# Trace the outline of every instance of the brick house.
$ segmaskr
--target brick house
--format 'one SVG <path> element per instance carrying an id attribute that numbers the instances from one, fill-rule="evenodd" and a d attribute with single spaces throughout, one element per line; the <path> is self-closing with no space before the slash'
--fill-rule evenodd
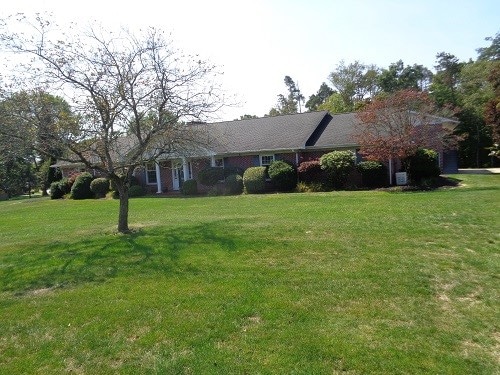
<path id="1" fill-rule="evenodd" d="M 359 147 L 353 139 L 355 128 L 359 121 L 355 113 L 330 114 L 326 111 L 286 115 L 222 122 L 207 124 L 197 124 L 193 126 L 205 126 L 207 135 L 212 139 L 206 149 L 190 152 L 185 155 L 166 155 L 153 162 L 136 169 L 135 175 L 149 192 L 159 193 L 179 190 L 184 180 L 195 179 L 200 170 L 212 166 L 244 170 L 253 166 L 266 166 L 276 160 L 283 160 L 297 166 L 304 161 L 315 159 L 326 153 L 336 150 L 350 150 L 356 153 L 358 161 L 362 159 L 357 153 Z M 439 159 L 441 170 L 446 173 L 456 173 L 458 169 L 456 151 L 435 150 L 441 155 Z M 435 126 L 454 126 L 454 120 L 436 117 Z M 63 174 L 67 174 L 70 166 L 59 165 L 63 170 Z"/>

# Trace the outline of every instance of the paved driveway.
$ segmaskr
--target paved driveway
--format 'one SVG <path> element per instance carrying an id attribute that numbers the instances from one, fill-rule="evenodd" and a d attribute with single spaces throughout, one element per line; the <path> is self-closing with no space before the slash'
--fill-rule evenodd
<path id="1" fill-rule="evenodd" d="M 458 173 L 461 174 L 500 174 L 500 168 L 480 168 L 476 169 L 458 169 Z"/>

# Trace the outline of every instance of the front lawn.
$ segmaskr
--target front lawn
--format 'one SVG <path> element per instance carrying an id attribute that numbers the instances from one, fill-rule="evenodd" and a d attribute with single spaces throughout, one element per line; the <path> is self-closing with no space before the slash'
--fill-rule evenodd
<path id="1" fill-rule="evenodd" d="M 0 202 L 0 374 L 54 374 L 61 373 L 94 374 L 256 374 L 496 374 L 500 368 L 500 282 L 500 175 L 455 175 L 464 186 L 428 192 L 339 192 L 308 194 L 281 194 L 191 198 L 140 198 L 131 200 L 130 215 L 131 235 L 116 234 L 118 202 L 113 200 L 82 201 L 37 199 Z"/>

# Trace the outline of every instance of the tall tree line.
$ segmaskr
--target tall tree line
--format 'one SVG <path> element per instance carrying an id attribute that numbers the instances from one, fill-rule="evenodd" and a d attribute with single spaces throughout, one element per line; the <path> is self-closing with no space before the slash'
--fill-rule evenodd
<path id="1" fill-rule="evenodd" d="M 406 90 L 428 93 L 442 115 L 455 117 L 460 121 L 455 131 L 461 140 L 458 145 L 459 155 L 459 163 L 461 167 L 480 167 L 499 163 L 493 155 L 499 153 L 500 132 L 500 33 L 485 39 L 490 43 L 487 47 L 477 48 L 478 55 L 475 61 L 462 62 L 451 53 L 443 52 L 437 53 L 434 71 L 420 64 L 407 65 L 401 60 L 391 64 L 386 68 L 381 68 L 371 64 L 365 64 L 359 61 L 348 63 L 342 60 L 328 76 L 328 81 L 321 84 L 317 92 L 309 97 L 305 104 L 307 111 L 326 110 L 333 113 L 358 111 L 375 99 Z M 270 116 L 297 112 L 303 98 L 291 77 L 285 76 L 285 83 L 288 89 L 288 95 L 278 95 L 278 106 L 271 109 Z"/>

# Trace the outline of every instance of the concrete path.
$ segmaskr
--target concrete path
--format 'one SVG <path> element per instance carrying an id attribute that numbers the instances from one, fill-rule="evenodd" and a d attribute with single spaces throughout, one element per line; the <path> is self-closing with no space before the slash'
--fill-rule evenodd
<path id="1" fill-rule="evenodd" d="M 461 174 L 500 174 L 500 168 L 479 168 L 475 169 L 458 169 L 458 173 Z"/>

